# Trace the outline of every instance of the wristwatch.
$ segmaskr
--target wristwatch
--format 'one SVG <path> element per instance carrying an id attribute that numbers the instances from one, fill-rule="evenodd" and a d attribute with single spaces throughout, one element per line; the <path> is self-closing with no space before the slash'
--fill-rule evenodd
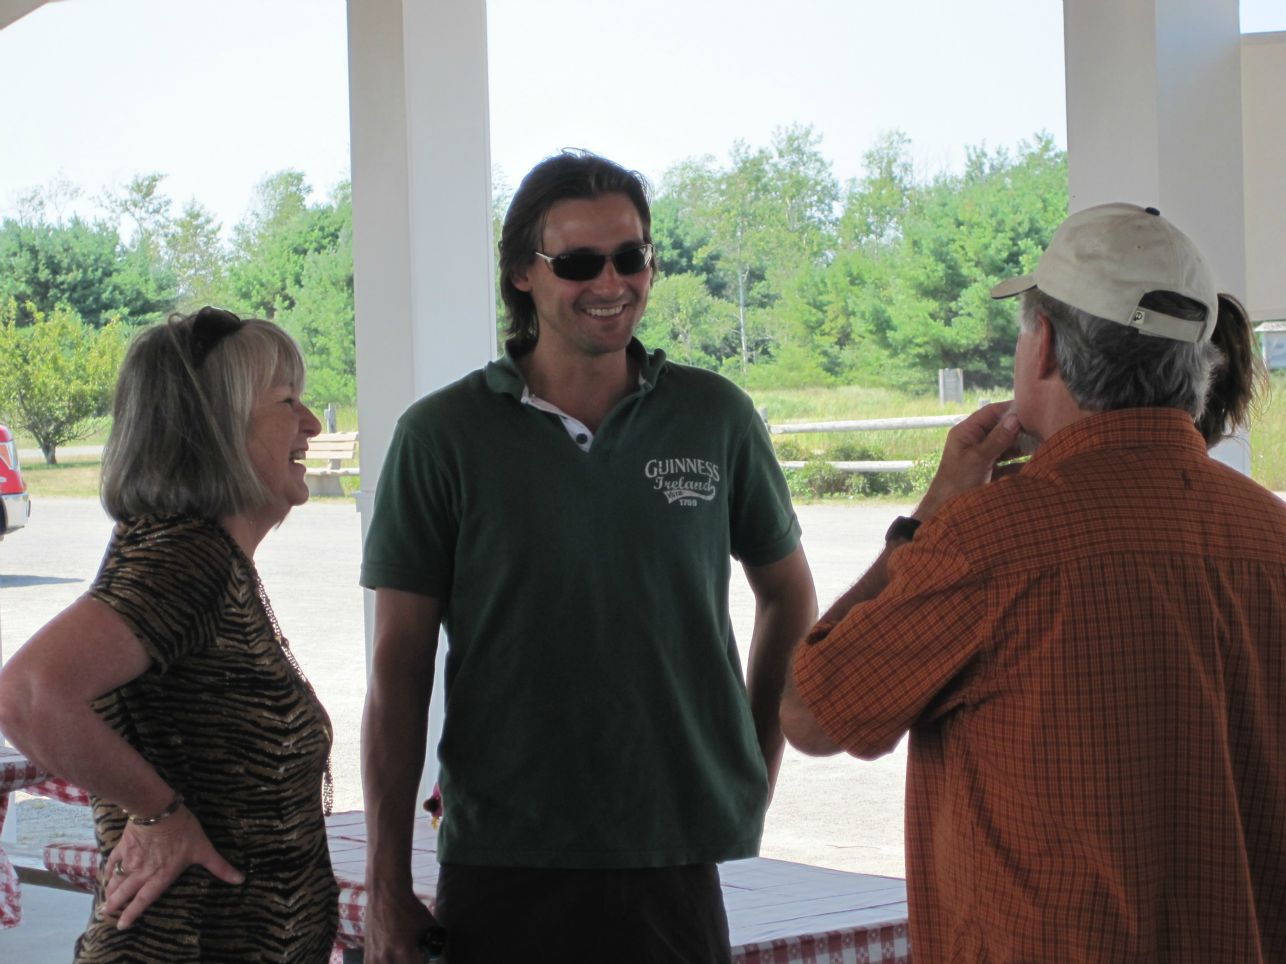
<path id="1" fill-rule="evenodd" d="M 886 543 L 897 540 L 904 541 L 911 541 L 921 524 L 921 520 L 904 516 L 899 516 L 893 522 L 887 531 L 885 537 Z"/>

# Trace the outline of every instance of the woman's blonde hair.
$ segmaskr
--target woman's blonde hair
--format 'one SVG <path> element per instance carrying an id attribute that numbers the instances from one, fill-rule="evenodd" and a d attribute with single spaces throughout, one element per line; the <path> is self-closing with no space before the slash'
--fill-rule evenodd
<path id="1" fill-rule="evenodd" d="M 101 479 L 101 499 L 109 515 L 117 521 L 148 514 L 188 514 L 215 520 L 252 509 L 266 502 L 267 494 L 250 461 L 246 445 L 252 411 L 258 398 L 276 383 L 286 382 L 302 393 L 306 368 L 297 345 L 283 329 L 264 319 L 241 319 L 230 312 L 208 306 L 189 316 L 177 315 L 136 335 L 127 352 L 116 384 L 112 427 L 105 446 Z"/>

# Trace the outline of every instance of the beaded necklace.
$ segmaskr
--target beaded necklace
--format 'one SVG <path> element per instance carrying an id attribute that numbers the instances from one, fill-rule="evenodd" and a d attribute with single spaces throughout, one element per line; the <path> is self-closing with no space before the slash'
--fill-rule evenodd
<path id="1" fill-rule="evenodd" d="M 319 709 L 328 743 L 332 743 L 333 735 L 329 717 L 293 653 L 288 640 L 282 632 L 261 579 L 251 560 L 245 559 L 254 577 L 257 590 L 258 600 L 272 630 L 274 637 L 306 696 Z M 322 795 L 324 816 L 330 816 L 333 811 L 334 792 L 331 760 L 329 750 L 323 777 Z"/>

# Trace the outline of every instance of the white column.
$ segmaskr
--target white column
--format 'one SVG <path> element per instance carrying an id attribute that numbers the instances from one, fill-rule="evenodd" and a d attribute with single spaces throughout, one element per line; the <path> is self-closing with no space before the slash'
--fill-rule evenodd
<path id="1" fill-rule="evenodd" d="M 1255 321 L 1286 320 L 1286 273 L 1281 269 L 1286 248 L 1286 96 L 1286 32 L 1245 35 L 1242 42 L 1244 151 L 1247 237 L 1247 306 Z"/>
<path id="2" fill-rule="evenodd" d="M 412 295 L 418 336 L 414 347 L 417 396 L 432 391 L 483 365 L 495 356 L 495 288 L 492 238 L 486 0 L 404 0 L 404 33 L 411 219 Z"/>
<path id="3" fill-rule="evenodd" d="M 417 332 L 412 297 L 410 190 L 410 161 L 407 147 L 406 86 L 403 62 L 402 0 L 350 0 L 348 11 L 355 324 L 362 491 L 357 505 L 365 517 L 396 417 L 416 396 L 416 376 L 413 352 Z"/>
<path id="4" fill-rule="evenodd" d="M 348 8 L 357 378 L 362 488 L 357 497 L 364 539 L 380 471 L 397 417 L 416 399 L 453 381 L 495 357 L 495 308 L 491 229 L 486 0 L 349 0 Z M 435 747 L 441 724 L 444 645 L 440 645 L 434 700 L 430 713 L 430 745 L 423 784 L 426 790 L 436 777 Z M 369 668 L 373 622 L 373 593 L 366 592 L 365 651 Z"/>
<path id="5" fill-rule="evenodd" d="M 361 430 L 362 496 L 371 499 L 395 420 L 410 402 L 484 364 L 495 355 L 495 309 L 491 225 L 485 0 L 349 0 L 350 97 L 358 403 Z"/>
<path id="6" fill-rule="evenodd" d="M 1215 268 L 1222 290 L 1246 297 L 1246 236 L 1243 185 L 1240 28 L 1238 0 L 1064 0 L 1070 211 L 1111 200 L 1156 206 L 1195 240 Z M 1248 441 L 1240 437 L 1218 446 L 1213 454 L 1247 474 L 1250 466 Z"/>

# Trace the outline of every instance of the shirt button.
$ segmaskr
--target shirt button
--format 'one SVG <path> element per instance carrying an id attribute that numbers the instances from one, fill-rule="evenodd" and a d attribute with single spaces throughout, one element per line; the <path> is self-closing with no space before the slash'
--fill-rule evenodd
<path id="1" fill-rule="evenodd" d="M 585 444 L 588 440 L 588 435 L 581 433 L 576 436 L 575 440 L 579 444 Z"/>

